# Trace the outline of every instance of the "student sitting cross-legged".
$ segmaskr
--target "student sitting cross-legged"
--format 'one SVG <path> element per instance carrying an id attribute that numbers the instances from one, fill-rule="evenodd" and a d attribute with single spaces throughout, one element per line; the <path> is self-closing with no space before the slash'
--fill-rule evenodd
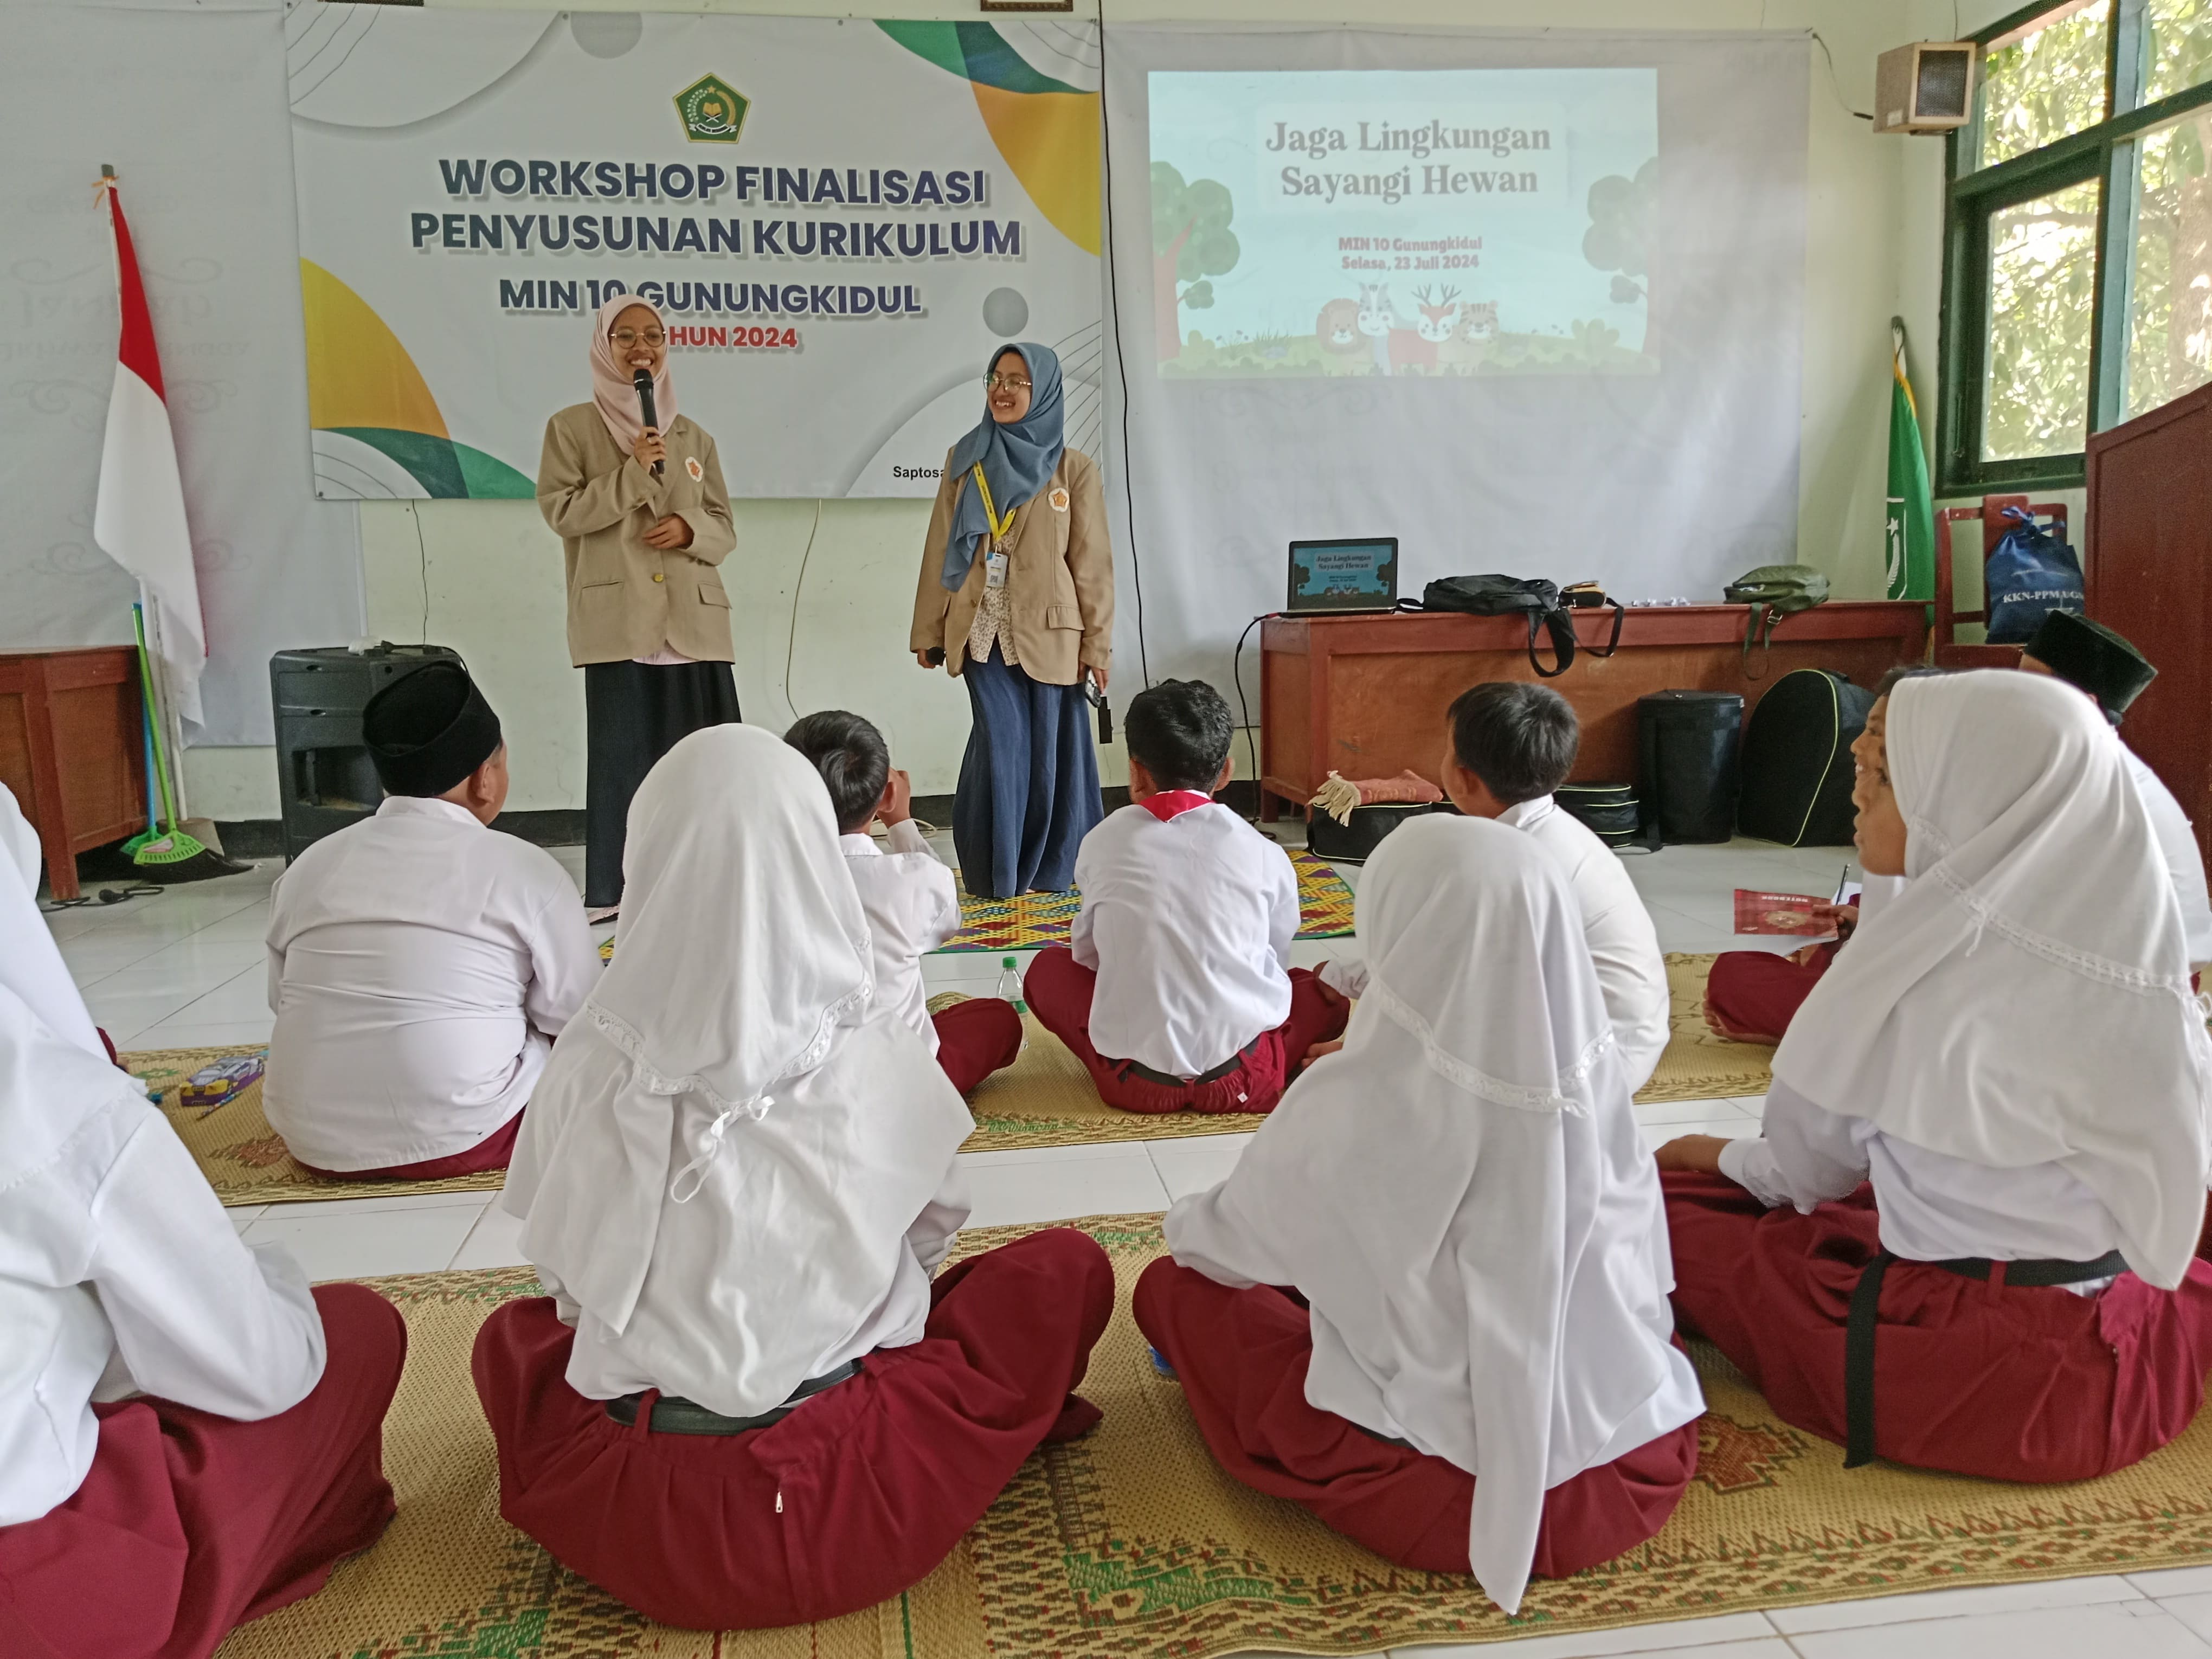
<path id="1" fill-rule="evenodd" d="M 1605 1006 L 1620 1042 L 1623 1072 L 1632 1092 L 1645 1085 L 1656 1067 L 1670 1036 L 1670 1000 L 1665 965 L 1650 916 L 1619 857 L 1581 822 L 1557 806 L 1553 793 L 1571 771 L 1579 745 L 1579 725 L 1571 706 L 1552 688 L 1520 681 L 1478 684 L 1456 697 L 1448 712 L 1438 775 L 1449 799 L 1467 816 L 1494 820 L 1531 837 L 1559 862 L 1576 899 Z M 1338 957 L 1318 970 L 1325 983 L 1351 997 L 1363 995 L 1366 972 L 1358 959 Z"/>
<path id="2" fill-rule="evenodd" d="M 137 1083 L 112 1065 L 13 860 L 0 856 L 0 1653 L 19 1659 L 207 1659 L 234 1626 L 318 1591 L 335 1563 L 377 1542 L 395 1509 L 381 1467 L 381 1425 L 401 1376 L 407 1334 L 397 1309 L 362 1285 L 315 1287 L 280 1245 L 245 1245 L 177 1134 Z"/>
<path id="3" fill-rule="evenodd" d="M 1717 1345 L 1791 1425 L 1847 1446 L 1847 1466 L 1873 1458 L 1985 1478 L 2036 1482 L 2081 1480 L 2133 1463 L 2179 1433 L 2197 1413 L 2212 1361 L 2212 1266 L 2194 1260 L 2205 1202 L 2212 1050 L 2191 990 L 2183 911 L 2116 734 L 2077 690 L 2029 674 L 1983 671 L 1899 684 L 1856 745 L 1858 850 L 1869 875 L 1908 877 L 1814 986 L 1778 1049 L 1760 1135 L 1732 1140 L 1687 1135 L 1662 1146 L 1680 1316 Z"/>
<path id="4" fill-rule="evenodd" d="M 974 1120 L 912 1029 L 870 994 L 867 927 L 819 776 L 772 734 L 732 723 L 684 738 L 649 773 L 629 809 L 621 950 L 560 1043 L 526 1116 L 503 1203 L 526 1218 L 520 1245 L 550 1295 L 504 1304 L 484 1323 L 473 1355 L 474 1380 L 498 1448 L 501 1512 L 567 1566 L 646 1616 L 690 1629 L 755 1628 L 833 1618 L 900 1594 L 942 1560 L 1040 1443 L 1085 1433 L 1100 1413 L 1073 1394 L 1114 1306 L 1113 1272 L 1097 1243 L 1069 1229 L 1043 1231 L 939 1271 L 969 1210 L 956 1152 Z"/>
<path id="5" fill-rule="evenodd" d="M 1395 830 L 1368 864 L 1357 902 L 1371 974 L 1340 1053 L 1319 1059 L 1293 1084 L 1224 1183 L 1176 1202 L 1164 1222 L 1172 1258 L 1149 1266 L 1134 1291 L 1134 1318 L 1180 1381 L 1195 1423 L 1222 1468 L 1249 1486 L 1294 1503 L 1390 1561 L 1422 1571 L 1469 1572 L 1510 1613 L 1530 1577 L 1561 1577 L 1620 1555 L 1659 1532 L 1695 1473 L 1702 1395 L 1690 1362 L 1672 1340 L 1666 1220 L 1656 1170 L 1639 1138 L 1621 1059 L 1566 875 L 1537 842 L 1489 822 L 1425 817 Z"/>
<path id="6" fill-rule="evenodd" d="M 489 828 L 507 795 L 507 757 L 497 718 L 459 664 L 431 663 L 380 690 L 364 710 L 363 735 L 387 795 L 374 816 L 315 842 L 276 883 L 268 933 L 270 1002 L 276 1017 L 263 1099 L 270 1121 L 298 1161 L 318 1173 L 349 1178 L 431 1179 L 505 1167 L 526 1105 L 557 1036 L 600 973 L 574 884 L 549 853 Z"/>
<path id="7" fill-rule="evenodd" d="M 931 1015 L 927 1005 L 921 958 L 959 931 L 961 919 L 953 873 L 933 852 L 913 821 L 908 775 L 890 767 L 888 747 L 878 728 L 860 716 L 843 711 L 826 711 L 804 717 L 787 732 L 784 740 L 813 763 L 828 787 L 845 856 L 869 926 L 877 1005 L 890 1009 L 921 1036 L 963 1097 L 1018 1056 L 1023 1039 L 1021 1018 L 1012 1005 L 997 998 L 970 998 Z M 868 831 L 877 819 L 887 829 L 889 851 L 878 849 Z"/>
<path id="8" fill-rule="evenodd" d="M 1084 838 L 1075 867 L 1082 903 L 1068 945 L 1040 951 L 1025 975 L 1026 999 L 1038 1019 L 1086 1064 L 1106 1104 L 1131 1111 L 1267 1112 L 1310 1048 L 1343 1030 L 1347 1005 L 1308 971 L 1286 966 L 1301 915 L 1296 875 L 1284 851 L 1212 797 L 1229 780 L 1232 720 L 1224 699 L 1206 683 L 1170 679 L 1141 692 L 1129 705 L 1125 728 L 1133 804 L 1110 815 Z"/>

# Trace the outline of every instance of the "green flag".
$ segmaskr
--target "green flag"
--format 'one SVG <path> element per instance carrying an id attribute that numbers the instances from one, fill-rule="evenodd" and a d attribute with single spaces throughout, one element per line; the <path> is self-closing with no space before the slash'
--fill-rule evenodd
<path id="1" fill-rule="evenodd" d="M 1925 456 L 1905 361 L 1905 334 L 1901 319 L 1893 319 L 1893 394 L 1888 464 L 1886 545 L 1887 596 L 1891 599 L 1932 599 L 1935 589 L 1935 533 L 1934 510 Z"/>

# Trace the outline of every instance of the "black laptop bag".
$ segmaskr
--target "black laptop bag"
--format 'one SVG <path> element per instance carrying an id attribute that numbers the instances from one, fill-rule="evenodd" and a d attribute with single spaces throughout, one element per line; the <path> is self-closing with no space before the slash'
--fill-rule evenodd
<path id="1" fill-rule="evenodd" d="M 1520 579 L 1498 574 L 1448 577 L 1430 582 L 1425 589 L 1421 609 L 1489 616 L 1524 615 L 1528 623 L 1528 651 L 1532 667 L 1540 678 L 1556 678 L 1571 665 L 1577 649 L 1573 612 L 1563 601 L 1559 586 L 1545 579 Z M 1618 647 L 1625 611 L 1617 600 L 1613 605 L 1614 620 L 1611 638 L 1607 647 L 1586 647 L 1592 656 L 1610 657 Z M 1556 665 L 1547 669 L 1538 656 L 1539 629 L 1549 630 Z"/>
<path id="2" fill-rule="evenodd" d="M 1855 823 L 1851 744 L 1862 733 L 1875 694 L 1829 671 L 1803 668 L 1780 676 L 1750 713 L 1742 738 L 1738 827 L 1743 835 L 1795 846 L 1841 846 L 1851 842 Z"/>

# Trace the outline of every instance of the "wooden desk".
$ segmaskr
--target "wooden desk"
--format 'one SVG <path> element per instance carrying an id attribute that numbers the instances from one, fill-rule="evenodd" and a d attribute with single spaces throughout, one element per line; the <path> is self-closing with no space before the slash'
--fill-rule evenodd
<path id="1" fill-rule="evenodd" d="M 1261 625 L 1261 814 L 1272 819 L 1281 800 L 1301 811 L 1332 769 L 1352 779 L 1391 776 L 1408 769 L 1433 781 L 1443 749 L 1447 708 L 1461 691 L 1483 680 L 1537 680 L 1526 652 L 1527 623 L 1522 617 L 1406 612 L 1382 615 L 1269 619 Z M 1637 773 L 1636 700 L 1656 690 L 1690 689 L 1741 691 L 1749 707 L 1780 676 L 1797 667 L 1830 668 L 1865 686 L 1894 665 L 1923 659 L 1926 635 L 1923 603 L 1836 601 L 1786 619 L 1776 629 L 1769 658 L 1753 647 L 1751 681 L 1741 672 L 1747 607 L 1724 605 L 1630 610 L 1624 622 L 1618 654 L 1605 659 L 1581 653 L 1565 675 L 1547 681 L 1574 706 L 1583 728 L 1574 780 L 1632 781 Z M 1611 609 L 1577 612 L 1578 641 L 1603 647 L 1611 634 Z M 1547 635 L 1539 635 L 1542 660 L 1552 661 Z"/>
<path id="2" fill-rule="evenodd" d="M 129 836 L 147 827 L 139 674 L 136 650 L 129 646 L 0 654 L 0 781 L 12 791 L 40 838 L 50 889 L 56 900 L 78 897 L 75 854 Z"/>

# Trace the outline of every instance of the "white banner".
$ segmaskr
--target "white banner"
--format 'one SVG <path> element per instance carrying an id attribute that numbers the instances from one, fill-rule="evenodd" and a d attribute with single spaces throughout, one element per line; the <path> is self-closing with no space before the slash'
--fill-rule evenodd
<path id="1" fill-rule="evenodd" d="M 1751 566 L 1794 557 L 1798 511 L 1808 52 L 1806 37 L 1160 27 L 1113 28 L 1107 84 L 1116 331 L 1127 379 L 1129 455 L 1108 422 L 1117 553 L 1125 572 L 1120 657 L 1132 656 L 1139 597 L 1150 675 L 1201 675 L 1229 687 L 1231 647 L 1248 619 L 1285 605 L 1291 539 L 1399 537 L 1402 593 L 1451 574 L 1598 580 L 1621 599 L 1718 599 L 1723 583 Z"/>
<path id="2" fill-rule="evenodd" d="M 995 342 L 1026 337 L 1055 347 L 1067 371 L 1069 442 L 1095 448 L 1099 422 L 1099 143 L 1096 26 L 434 9 L 336 3 L 298 7 L 290 22 L 289 61 L 317 489 L 326 497 L 531 495 L 547 416 L 589 397 L 588 319 L 606 297 L 635 293 L 664 309 L 679 406 L 714 436 L 732 494 L 778 498 L 933 495 L 945 447 L 978 418 L 985 361 Z"/>

